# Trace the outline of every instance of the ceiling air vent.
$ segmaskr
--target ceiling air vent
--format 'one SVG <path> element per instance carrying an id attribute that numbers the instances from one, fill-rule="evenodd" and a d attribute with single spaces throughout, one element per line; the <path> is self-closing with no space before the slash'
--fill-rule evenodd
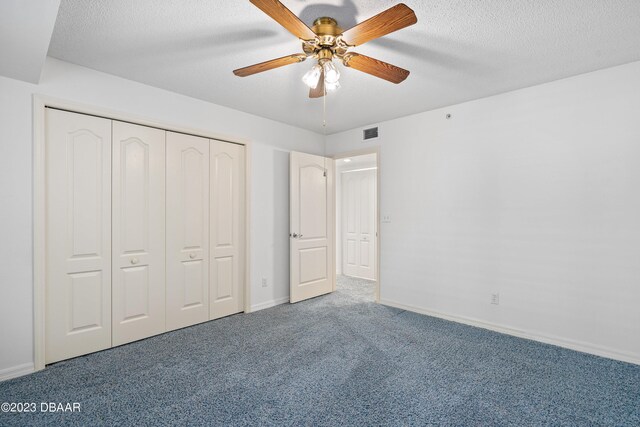
<path id="1" fill-rule="evenodd" d="M 375 127 L 363 130 L 363 140 L 368 140 L 378 138 L 379 134 L 378 133 L 378 127 Z"/>

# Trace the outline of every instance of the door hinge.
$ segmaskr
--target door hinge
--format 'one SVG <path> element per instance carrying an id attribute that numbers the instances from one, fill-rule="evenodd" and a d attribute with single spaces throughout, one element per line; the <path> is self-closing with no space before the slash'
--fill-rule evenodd
<path id="1" fill-rule="evenodd" d="M 326 177 L 327 177 L 327 173 L 326 168 L 323 173 L 323 176 Z"/>

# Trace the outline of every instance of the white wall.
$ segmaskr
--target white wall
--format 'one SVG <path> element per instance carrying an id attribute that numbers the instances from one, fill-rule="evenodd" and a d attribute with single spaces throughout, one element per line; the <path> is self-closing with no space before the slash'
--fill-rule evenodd
<path id="1" fill-rule="evenodd" d="M 640 363 L 640 61 L 622 66 L 399 119 L 380 124 L 381 215 L 391 215 L 391 222 L 381 224 L 381 301 L 599 354 Z M 361 128 L 327 137 L 327 155 L 369 147 L 361 141 Z M 500 293 L 500 306 L 490 305 L 491 293 Z"/>
<path id="2" fill-rule="evenodd" d="M 1 0 L 0 5 L 0 59 L 0 75 L 32 83 L 38 83 L 47 54 L 59 8 L 60 0 Z"/>
<path id="3" fill-rule="evenodd" d="M 0 377 L 14 368 L 31 364 L 33 359 L 32 211 L 33 207 L 32 128 L 32 94 L 37 93 L 131 114 L 171 125 L 190 128 L 252 141 L 251 178 L 251 254 L 252 304 L 257 306 L 289 295 L 288 214 L 288 185 L 288 150 L 294 150 L 320 154 L 324 151 L 324 137 L 308 131 L 130 81 L 53 59 L 48 57 L 39 86 L 0 77 L 0 219 Z M 261 277 L 267 277 L 268 287 L 261 287 Z"/>

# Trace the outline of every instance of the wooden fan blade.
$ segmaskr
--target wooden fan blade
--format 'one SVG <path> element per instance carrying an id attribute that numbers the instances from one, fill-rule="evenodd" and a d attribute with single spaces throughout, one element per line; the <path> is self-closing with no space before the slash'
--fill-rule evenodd
<path id="1" fill-rule="evenodd" d="M 322 71 L 318 84 L 315 89 L 311 88 L 309 93 L 309 97 L 312 98 L 320 98 L 324 96 L 325 96 L 325 84 L 324 71 Z"/>
<path id="2" fill-rule="evenodd" d="M 304 61 L 306 58 L 306 56 L 302 54 L 295 54 L 279 58 L 242 68 L 234 70 L 233 72 L 236 76 L 243 77 L 270 70 L 276 68 Z"/>
<path id="3" fill-rule="evenodd" d="M 414 24 L 417 22 L 417 18 L 413 10 L 401 3 L 353 27 L 342 34 L 342 38 L 344 42 L 351 46 L 355 46 L 360 45 L 393 32 Z"/>
<path id="4" fill-rule="evenodd" d="M 250 2 L 260 9 L 298 38 L 305 40 L 313 40 L 317 35 L 294 14 L 278 0 L 250 0 Z"/>
<path id="5" fill-rule="evenodd" d="M 343 61 L 344 65 L 396 84 L 400 83 L 406 79 L 410 73 L 409 71 L 403 69 L 388 63 L 361 54 L 353 53 L 349 53 Z"/>

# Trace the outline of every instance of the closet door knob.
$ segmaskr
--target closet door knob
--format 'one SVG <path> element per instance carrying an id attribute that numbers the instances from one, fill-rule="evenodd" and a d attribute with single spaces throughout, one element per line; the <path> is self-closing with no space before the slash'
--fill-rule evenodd
<path id="1" fill-rule="evenodd" d="M 190 253 L 189 257 L 191 258 L 189 259 L 194 259 L 196 258 L 196 254 L 194 253 Z"/>
<path id="2" fill-rule="evenodd" d="M 137 258 L 132 258 L 130 261 L 131 264 L 134 265 L 138 264 L 139 263 L 139 259 Z"/>

